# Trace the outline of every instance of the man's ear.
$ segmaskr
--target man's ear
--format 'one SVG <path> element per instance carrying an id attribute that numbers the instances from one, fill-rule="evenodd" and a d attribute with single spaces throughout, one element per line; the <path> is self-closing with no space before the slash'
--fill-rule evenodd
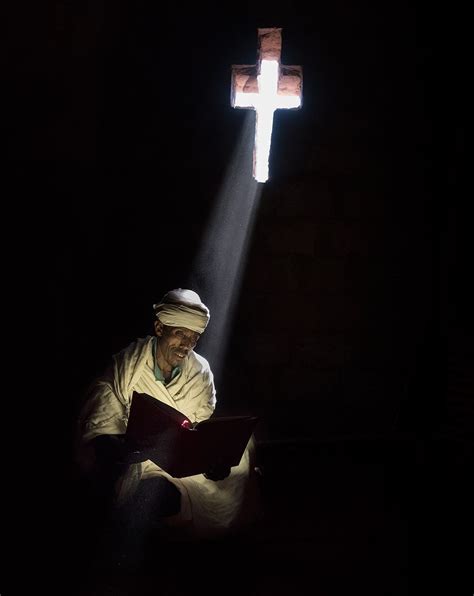
<path id="1" fill-rule="evenodd" d="M 157 337 L 161 337 L 163 333 L 163 323 L 158 319 L 156 319 L 154 325 L 155 333 Z"/>

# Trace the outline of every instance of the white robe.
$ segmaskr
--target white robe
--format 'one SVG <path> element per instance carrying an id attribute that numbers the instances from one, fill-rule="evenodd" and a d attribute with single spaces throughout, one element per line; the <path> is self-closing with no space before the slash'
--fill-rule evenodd
<path id="1" fill-rule="evenodd" d="M 166 385 L 155 379 L 152 347 L 153 337 L 149 336 L 137 340 L 113 357 L 113 368 L 95 383 L 79 418 L 79 461 L 86 470 L 92 463 L 92 454 L 88 442 L 100 434 L 125 434 L 133 391 L 148 394 L 179 410 L 195 423 L 209 418 L 215 409 L 216 399 L 212 372 L 206 359 L 192 351 L 185 359 L 180 373 Z M 222 481 L 210 481 L 201 474 L 180 479 L 172 477 L 150 460 L 129 466 L 127 473 L 117 483 L 117 503 L 121 504 L 131 497 L 140 480 L 157 476 L 164 476 L 178 488 L 181 494 L 181 510 L 177 520 L 181 523 L 190 523 L 196 535 L 213 535 L 248 522 L 252 516 L 253 502 L 248 498 L 255 493 L 254 462 L 254 442 L 252 438 L 238 466 L 232 468 L 230 476 Z"/>

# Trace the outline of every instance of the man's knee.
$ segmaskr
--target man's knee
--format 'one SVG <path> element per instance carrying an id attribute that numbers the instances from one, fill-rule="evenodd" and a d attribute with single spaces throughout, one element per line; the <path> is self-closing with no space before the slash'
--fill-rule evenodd
<path id="1" fill-rule="evenodd" d="M 151 513 L 155 513 L 160 517 L 165 517 L 177 514 L 180 510 L 181 504 L 181 496 L 180 492 L 176 486 L 165 478 L 159 476 L 147 479 L 141 481 L 138 487 L 135 497 L 136 502 L 150 509 Z"/>
<path id="2" fill-rule="evenodd" d="M 180 512 L 181 504 L 181 496 L 179 491 L 176 486 L 163 477 L 156 477 L 140 481 L 135 493 L 128 503 L 118 512 L 120 517 L 127 526 L 131 526 L 137 529 L 141 527 L 144 529 L 158 528 L 162 526 L 164 518 L 174 515 Z"/>

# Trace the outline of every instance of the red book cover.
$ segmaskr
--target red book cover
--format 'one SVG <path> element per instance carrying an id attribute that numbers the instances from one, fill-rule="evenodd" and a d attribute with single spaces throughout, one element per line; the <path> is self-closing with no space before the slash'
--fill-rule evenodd
<path id="1" fill-rule="evenodd" d="M 126 434 L 126 439 L 131 450 L 145 451 L 150 459 L 175 478 L 204 473 L 216 465 L 234 466 L 238 465 L 258 421 L 258 417 L 250 416 L 212 417 L 193 425 L 186 416 L 174 408 L 147 394 L 134 392 Z"/>

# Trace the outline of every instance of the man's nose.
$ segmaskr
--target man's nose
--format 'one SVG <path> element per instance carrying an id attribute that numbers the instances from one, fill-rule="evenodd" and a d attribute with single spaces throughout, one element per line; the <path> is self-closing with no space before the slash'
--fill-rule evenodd
<path id="1" fill-rule="evenodd" d="M 194 345 L 192 340 L 193 339 L 184 337 L 182 338 L 180 343 L 182 347 L 185 347 L 189 349 L 192 349 L 193 345 Z"/>

